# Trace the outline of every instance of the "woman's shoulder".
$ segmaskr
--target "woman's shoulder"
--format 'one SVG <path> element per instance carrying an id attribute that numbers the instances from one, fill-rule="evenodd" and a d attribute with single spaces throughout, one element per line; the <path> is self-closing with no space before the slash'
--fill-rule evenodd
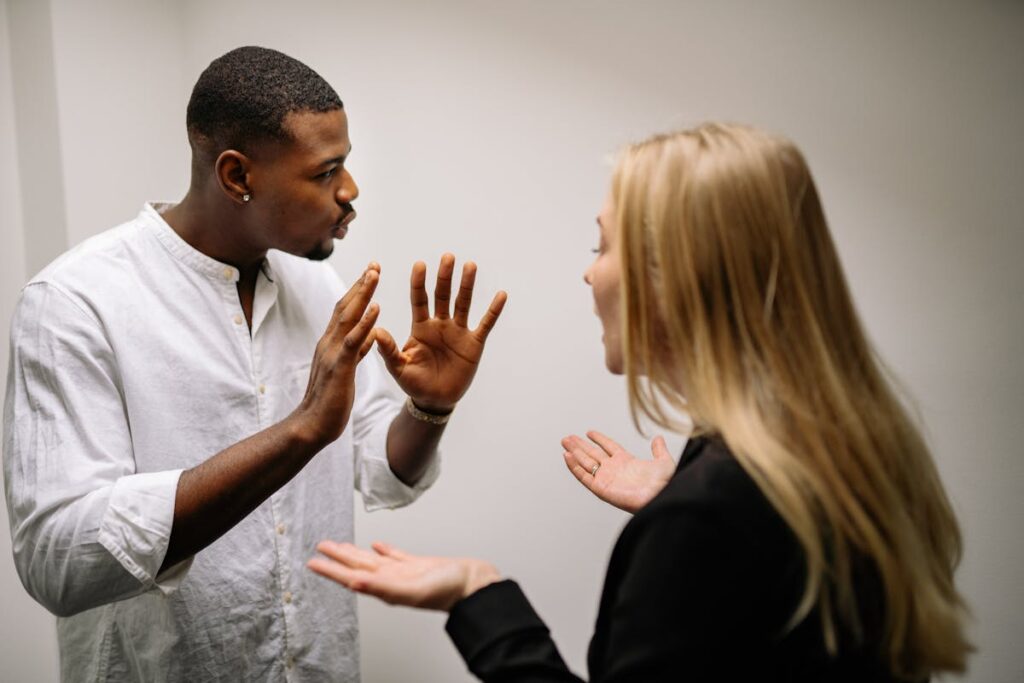
<path id="1" fill-rule="evenodd" d="M 716 437 L 704 437 L 698 442 L 689 444 L 673 477 L 662 491 L 646 506 L 636 513 L 625 531 L 636 540 L 653 533 L 663 540 L 676 538 L 683 553 L 690 556 L 711 544 L 739 564 L 757 568 L 764 576 L 790 583 L 797 581 L 802 573 L 803 555 L 795 535 L 722 440 Z"/>
<path id="2" fill-rule="evenodd" d="M 641 512 L 655 514 L 686 508 L 706 513 L 717 511 L 737 514 L 750 513 L 760 515 L 764 513 L 766 507 L 772 509 L 769 503 L 753 480 L 720 437 L 696 437 L 687 444 L 675 473 L 663 490 Z"/>
<path id="3" fill-rule="evenodd" d="M 721 440 L 706 439 L 689 445 L 676 472 L 665 488 L 630 520 L 616 545 L 609 568 L 609 582 L 613 596 L 625 595 L 631 587 L 640 590 L 649 585 L 658 585 L 661 597 L 691 607 L 696 604 L 711 610 L 698 616 L 703 620 L 727 620 L 739 639 L 762 645 L 781 632 L 800 597 L 803 573 L 803 556 L 796 538 L 728 448 Z"/>

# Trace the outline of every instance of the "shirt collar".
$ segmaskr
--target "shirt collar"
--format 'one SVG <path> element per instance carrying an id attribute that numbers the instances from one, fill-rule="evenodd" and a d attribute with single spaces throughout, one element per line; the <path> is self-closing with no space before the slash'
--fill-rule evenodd
<path id="1" fill-rule="evenodd" d="M 233 283 L 237 283 L 240 275 L 238 269 L 228 264 L 219 261 L 199 251 L 186 242 L 165 220 L 161 214 L 175 205 L 171 202 L 146 202 L 139 217 L 152 228 L 157 238 L 174 257 L 192 269 L 215 280 Z M 265 258 L 261 266 L 262 273 L 271 282 L 275 281 L 269 259 Z"/>

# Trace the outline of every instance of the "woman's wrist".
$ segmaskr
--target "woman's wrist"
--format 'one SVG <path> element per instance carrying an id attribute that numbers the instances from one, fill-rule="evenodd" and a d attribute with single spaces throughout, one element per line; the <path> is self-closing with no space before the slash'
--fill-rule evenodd
<path id="1" fill-rule="evenodd" d="M 491 584 L 502 580 L 502 576 L 495 566 L 488 562 L 480 560 L 471 559 L 467 560 L 466 573 L 466 577 L 463 588 L 461 599 L 468 597 L 479 590 Z"/>

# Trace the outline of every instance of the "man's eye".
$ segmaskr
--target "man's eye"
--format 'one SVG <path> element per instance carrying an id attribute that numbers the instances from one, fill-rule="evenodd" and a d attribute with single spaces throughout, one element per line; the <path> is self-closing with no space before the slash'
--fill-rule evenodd
<path id="1" fill-rule="evenodd" d="M 321 174 L 318 177 L 325 180 L 330 178 L 334 176 L 337 171 L 337 168 L 333 168 Z"/>
<path id="2" fill-rule="evenodd" d="M 591 248 L 591 252 L 594 254 L 599 254 L 601 253 L 601 249 L 598 247 L 594 247 L 596 248 Z"/>

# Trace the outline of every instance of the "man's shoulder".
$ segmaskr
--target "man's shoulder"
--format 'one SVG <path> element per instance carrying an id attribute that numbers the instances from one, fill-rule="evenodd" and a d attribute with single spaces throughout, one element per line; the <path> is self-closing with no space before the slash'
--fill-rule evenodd
<path id="1" fill-rule="evenodd" d="M 117 280 L 119 274 L 125 273 L 138 262 L 138 254 L 145 246 L 144 223 L 136 218 L 85 239 L 56 258 L 30 279 L 27 285 L 49 284 L 68 291 L 77 291 L 83 288 L 88 289 L 90 283 L 100 281 L 107 283 Z"/>

